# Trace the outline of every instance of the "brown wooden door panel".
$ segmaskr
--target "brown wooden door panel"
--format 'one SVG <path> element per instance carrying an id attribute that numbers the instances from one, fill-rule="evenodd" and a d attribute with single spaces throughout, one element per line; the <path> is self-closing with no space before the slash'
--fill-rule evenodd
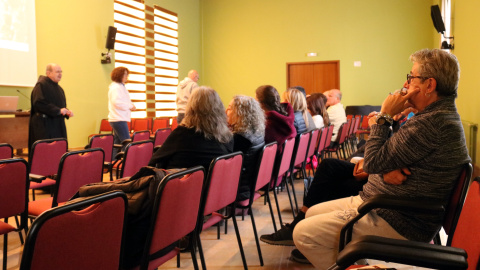
<path id="1" fill-rule="evenodd" d="M 317 92 L 322 93 L 331 89 L 340 89 L 339 81 L 339 61 L 321 61 L 319 62 L 287 63 L 287 87 L 297 86 L 298 85 L 302 86 L 306 89 L 306 93 L 309 94 Z"/>

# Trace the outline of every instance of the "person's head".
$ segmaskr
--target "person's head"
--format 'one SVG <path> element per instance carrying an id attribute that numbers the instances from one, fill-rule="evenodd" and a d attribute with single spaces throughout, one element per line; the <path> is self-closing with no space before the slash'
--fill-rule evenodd
<path id="1" fill-rule="evenodd" d="M 453 54 L 439 49 L 423 49 L 412 54 L 409 59 L 414 63 L 410 72 L 407 76 L 407 80 L 403 86 L 407 88 L 409 92 L 414 91 L 419 91 L 411 96 L 408 101 L 414 108 L 420 111 L 439 98 L 448 97 L 457 97 L 457 93 L 460 71 L 458 60 Z"/>
<path id="2" fill-rule="evenodd" d="M 111 73 L 111 80 L 118 83 L 122 83 L 124 84 L 127 82 L 129 74 L 129 70 L 125 67 L 117 67 L 113 69 Z"/>
<path id="3" fill-rule="evenodd" d="M 238 95 L 231 100 L 228 106 L 226 111 L 227 115 L 227 121 L 231 128 L 233 133 L 236 133 L 261 136 L 263 137 L 265 133 L 265 116 L 263 111 L 260 105 L 254 98 L 248 96 Z"/>
<path id="4" fill-rule="evenodd" d="M 62 71 L 61 67 L 57 64 L 53 63 L 51 63 L 47 65 L 46 70 L 46 76 L 49 78 L 53 81 L 57 83 L 61 80 L 62 76 Z"/>
<path id="5" fill-rule="evenodd" d="M 188 74 L 188 76 L 192 81 L 197 82 L 199 79 L 199 75 L 197 71 L 195 70 L 190 70 Z"/>
<path id="6" fill-rule="evenodd" d="M 324 119 L 324 125 L 328 125 L 329 123 L 329 119 L 328 114 L 326 110 L 326 106 L 325 104 L 327 99 L 324 94 L 320 93 L 314 93 L 307 97 L 307 107 L 310 112 L 312 116 L 319 115 Z"/>
<path id="7" fill-rule="evenodd" d="M 332 89 L 325 92 L 324 91 L 324 95 L 327 97 L 327 101 L 326 105 L 327 107 L 335 105 L 341 102 L 342 94 L 340 90 L 336 89 Z"/>
<path id="8" fill-rule="evenodd" d="M 294 111 L 294 112 L 301 111 L 303 112 L 307 110 L 307 106 L 305 97 L 301 91 L 296 88 L 290 88 L 285 91 L 283 95 L 286 102 L 290 103 Z"/>
<path id="9" fill-rule="evenodd" d="M 308 96 L 306 94 L 306 89 L 305 91 L 304 87 L 300 86 L 295 86 L 291 88 L 295 88 L 299 90 L 304 96 L 304 97 Z"/>
<path id="10" fill-rule="evenodd" d="M 256 98 L 259 102 L 263 110 L 268 112 L 269 111 L 275 111 L 281 114 L 286 115 L 287 115 L 287 112 L 282 108 L 281 103 L 280 96 L 278 92 L 273 86 L 269 85 L 262 85 L 256 89 Z"/>
<path id="11" fill-rule="evenodd" d="M 185 117 L 182 121 L 180 125 L 190 128 L 194 128 L 198 132 L 203 133 L 206 139 L 214 139 L 222 143 L 228 143 L 232 138 L 232 134 L 227 125 L 227 119 L 224 106 L 219 96 L 215 90 L 206 86 L 201 86 L 194 89 L 186 105 Z"/>

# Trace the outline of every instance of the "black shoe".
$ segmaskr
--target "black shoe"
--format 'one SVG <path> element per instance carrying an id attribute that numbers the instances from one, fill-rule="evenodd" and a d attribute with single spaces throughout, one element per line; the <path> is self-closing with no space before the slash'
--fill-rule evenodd
<path id="1" fill-rule="evenodd" d="M 293 249 L 291 253 L 291 259 L 299 263 L 306 264 L 312 264 L 308 260 L 298 249 Z"/>
<path id="2" fill-rule="evenodd" d="M 266 235 L 261 235 L 260 240 L 266 243 L 274 245 L 290 246 L 294 246 L 293 237 L 293 229 L 289 224 L 285 224 L 281 229 L 276 232 L 272 234 Z"/>

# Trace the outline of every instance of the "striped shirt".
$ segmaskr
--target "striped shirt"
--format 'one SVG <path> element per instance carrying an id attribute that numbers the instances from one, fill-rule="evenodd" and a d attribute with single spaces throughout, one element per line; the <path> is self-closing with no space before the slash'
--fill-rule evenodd
<path id="1" fill-rule="evenodd" d="M 365 153 L 364 170 L 370 174 L 368 181 L 360 195 L 363 201 L 376 194 L 385 194 L 397 196 L 441 201 L 446 203 L 453 187 L 454 182 L 460 174 L 464 164 L 471 161 L 467 151 L 465 136 L 459 115 L 456 109 L 454 97 L 447 97 L 438 100 L 430 105 L 406 122 L 392 137 L 388 138 L 389 128 L 385 126 L 372 125 L 370 137 L 366 144 Z M 407 239 L 426 242 L 431 240 L 441 225 L 442 215 L 422 214 L 382 209 L 378 209 L 377 214 L 387 221 L 395 230 Z M 382 174 L 405 167 L 409 169 L 411 173 L 401 185 L 394 185 L 384 182 Z"/>

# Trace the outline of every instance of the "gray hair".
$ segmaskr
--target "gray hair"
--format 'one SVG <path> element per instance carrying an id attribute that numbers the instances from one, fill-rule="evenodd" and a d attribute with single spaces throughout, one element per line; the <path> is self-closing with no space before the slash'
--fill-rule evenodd
<path id="1" fill-rule="evenodd" d="M 231 109 L 235 116 L 234 119 L 235 123 L 230 123 L 232 128 L 233 133 L 236 133 L 248 135 L 253 135 L 259 137 L 263 137 L 265 133 L 265 115 L 258 101 L 251 97 L 242 95 L 236 95 L 233 99 L 232 107 Z"/>
<path id="2" fill-rule="evenodd" d="M 438 96 L 452 96 L 457 97 L 457 92 L 460 73 L 460 68 L 456 56 L 448 52 L 438 49 L 423 49 L 413 53 L 410 57 L 411 61 L 419 64 L 418 72 L 420 76 L 435 79 L 437 84 L 436 89 Z"/>
<path id="3" fill-rule="evenodd" d="M 201 86 L 194 89 L 187 103 L 186 108 L 185 117 L 180 125 L 182 125 L 188 128 L 195 128 L 195 131 L 203 134 L 206 139 L 214 139 L 222 143 L 226 143 L 232 140 L 233 136 L 228 127 L 224 106 L 217 92 L 212 88 L 205 86 Z"/>

